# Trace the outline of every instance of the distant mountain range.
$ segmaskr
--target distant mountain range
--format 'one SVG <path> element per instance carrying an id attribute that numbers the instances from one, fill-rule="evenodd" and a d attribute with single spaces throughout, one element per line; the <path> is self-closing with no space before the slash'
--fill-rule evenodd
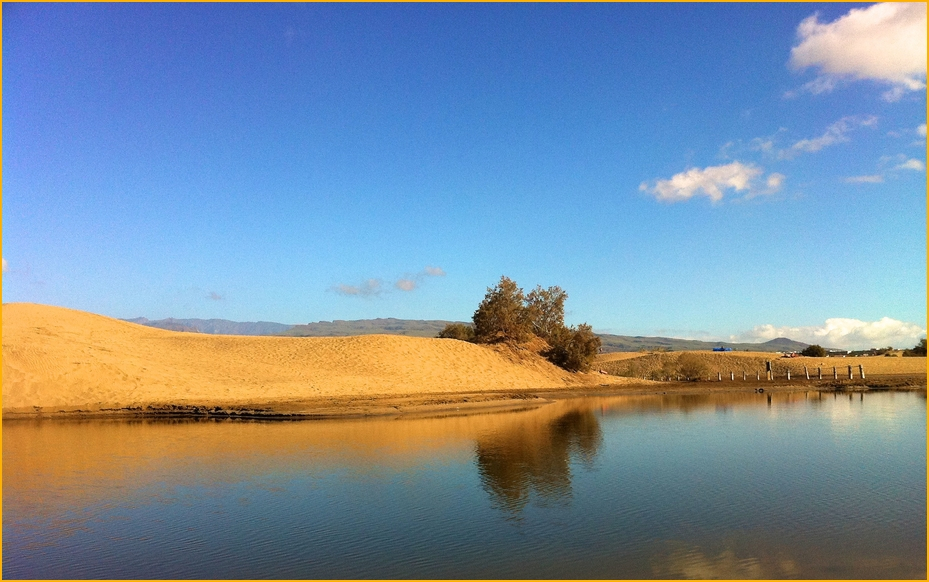
<path id="1" fill-rule="evenodd" d="M 690 351 L 703 350 L 710 350 L 715 347 L 726 347 L 738 351 L 785 352 L 801 351 L 810 344 L 803 343 L 785 338 L 778 338 L 762 343 L 747 343 L 715 342 L 661 337 L 627 336 L 607 334 L 599 334 L 604 352 L 628 352 L 646 350 Z"/>
<path id="2" fill-rule="evenodd" d="M 133 323 L 174 331 L 193 332 L 227 335 L 278 335 L 294 327 L 293 325 L 268 322 L 238 322 L 220 319 L 180 319 L 170 318 L 158 320 L 150 320 L 143 317 L 124 320 Z"/>
<path id="3" fill-rule="evenodd" d="M 238 322 L 220 319 L 178 319 L 172 318 L 155 320 L 139 317 L 125 321 L 168 330 L 176 331 L 231 335 L 268 335 L 298 337 L 326 337 L 377 334 L 402 335 L 416 337 L 435 337 L 447 324 L 456 322 L 441 320 L 409 320 L 392 318 L 322 321 L 295 325 L 270 322 Z M 762 343 L 745 343 L 713 342 L 662 337 L 628 336 L 609 334 L 598 334 L 601 339 L 604 352 L 630 352 L 648 350 L 667 350 L 671 351 L 706 350 L 721 346 L 740 351 L 788 352 L 799 351 L 810 345 L 785 338 L 778 338 Z"/>
<path id="4" fill-rule="evenodd" d="M 418 337 L 435 337 L 448 324 L 454 322 L 442 320 L 404 320 L 393 318 L 380 318 L 364 320 L 345 320 L 323 321 L 294 326 L 278 335 L 301 337 L 341 336 L 376 334 L 400 335 Z"/>

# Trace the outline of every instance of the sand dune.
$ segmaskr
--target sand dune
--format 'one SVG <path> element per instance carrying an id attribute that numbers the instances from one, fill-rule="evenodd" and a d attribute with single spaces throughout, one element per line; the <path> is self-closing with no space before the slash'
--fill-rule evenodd
<path id="1" fill-rule="evenodd" d="M 31 304 L 4 304 L 2 313 L 3 411 L 21 411 L 38 408 L 44 411 L 133 407 L 169 403 L 218 406 L 339 397 L 357 397 L 558 388 L 629 380 L 604 376 L 567 373 L 534 354 L 472 344 L 453 340 L 380 335 L 328 338 L 221 336 L 166 331 L 65 308 Z"/>

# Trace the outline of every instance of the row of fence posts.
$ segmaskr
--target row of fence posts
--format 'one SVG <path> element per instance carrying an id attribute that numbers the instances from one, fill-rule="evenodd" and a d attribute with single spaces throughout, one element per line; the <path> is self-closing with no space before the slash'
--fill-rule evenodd
<path id="1" fill-rule="evenodd" d="M 766 377 L 768 381 L 773 381 L 775 377 L 771 362 L 769 360 L 766 364 Z M 862 365 L 858 364 L 859 374 L 861 379 L 866 379 L 865 372 Z M 853 379 L 853 366 L 848 364 L 848 379 Z M 804 366 L 804 373 L 806 380 L 811 380 L 808 366 Z M 817 379 L 823 380 L 822 367 L 817 367 Z M 838 380 L 839 376 L 837 367 L 833 367 L 833 379 Z M 791 381 L 791 370 L 787 367 L 786 374 L 786 379 Z M 735 373 L 730 370 L 730 380 L 735 381 Z M 722 381 L 722 376 L 721 372 L 717 372 L 717 381 Z M 747 373 L 742 371 L 743 381 L 747 380 Z M 756 380 L 760 380 L 760 370 L 756 374 Z"/>

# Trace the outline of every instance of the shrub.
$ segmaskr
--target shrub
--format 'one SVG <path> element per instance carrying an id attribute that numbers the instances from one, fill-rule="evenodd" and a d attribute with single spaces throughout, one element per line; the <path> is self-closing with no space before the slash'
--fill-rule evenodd
<path id="1" fill-rule="evenodd" d="M 548 341 L 552 347 L 544 354 L 553 363 L 569 371 L 580 372 L 588 372 L 601 346 L 601 339 L 593 333 L 590 325 L 585 323 L 575 327 L 567 328 L 563 326 L 553 332 Z"/>
<path id="2" fill-rule="evenodd" d="M 513 280 L 503 276 L 496 286 L 490 288 L 473 316 L 473 341 L 480 343 L 493 343 L 498 342 L 523 343 L 537 336 L 548 343 L 548 348 L 542 352 L 551 362 L 570 371 L 588 371 L 601 346 L 601 340 L 587 323 L 569 328 L 564 325 L 564 305 L 568 294 L 559 287 L 555 286 L 544 289 L 539 285 L 526 296 Z M 450 334 L 460 332 L 451 330 L 446 328 Z"/>
<path id="3" fill-rule="evenodd" d="M 538 286 L 526 296 L 526 316 L 533 334 L 546 340 L 550 340 L 555 334 L 559 333 L 565 328 L 564 321 L 564 304 L 567 298 L 567 293 L 558 286 L 554 286 L 547 289 Z"/>
<path id="4" fill-rule="evenodd" d="M 708 367 L 705 361 L 699 355 L 691 353 L 683 353 L 678 359 L 677 370 L 679 374 L 689 381 L 695 381 L 703 379 L 708 374 Z"/>
<path id="5" fill-rule="evenodd" d="M 470 342 L 474 342 L 475 335 L 473 327 L 463 323 L 451 323 L 446 325 L 444 329 L 436 336 L 439 338 L 453 339 Z"/>
<path id="6" fill-rule="evenodd" d="M 927 353 L 927 338 L 922 338 L 917 345 L 913 348 L 909 350 L 905 350 L 903 355 L 910 357 L 926 357 Z"/>
<path id="7" fill-rule="evenodd" d="M 817 357 L 826 357 L 826 350 L 822 346 L 814 344 L 815 345 L 810 345 L 805 348 L 800 352 L 802 356 Z"/>
<path id="8" fill-rule="evenodd" d="M 503 275 L 496 287 L 488 288 L 487 293 L 473 316 L 475 340 L 479 343 L 491 343 L 503 341 L 516 342 L 522 342 L 528 340 L 531 334 L 527 310 L 524 305 L 525 297 L 522 289 L 517 286 L 515 282 Z"/>

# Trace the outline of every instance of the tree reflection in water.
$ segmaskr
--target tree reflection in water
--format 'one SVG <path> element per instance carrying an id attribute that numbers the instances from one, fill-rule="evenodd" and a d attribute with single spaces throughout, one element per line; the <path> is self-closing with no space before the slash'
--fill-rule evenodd
<path id="1" fill-rule="evenodd" d="M 533 492 L 546 502 L 566 503 L 571 497 L 571 458 L 585 465 L 591 465 L 604 439 L 599 421 L 591 408 L 570 410 L 550 420 L 521 423 L 503 431 L 477 439 L 476 458 L 483 488 L 489 493 L 495 506 L 513 513 L 518 513 L 524 508 Z"/>

